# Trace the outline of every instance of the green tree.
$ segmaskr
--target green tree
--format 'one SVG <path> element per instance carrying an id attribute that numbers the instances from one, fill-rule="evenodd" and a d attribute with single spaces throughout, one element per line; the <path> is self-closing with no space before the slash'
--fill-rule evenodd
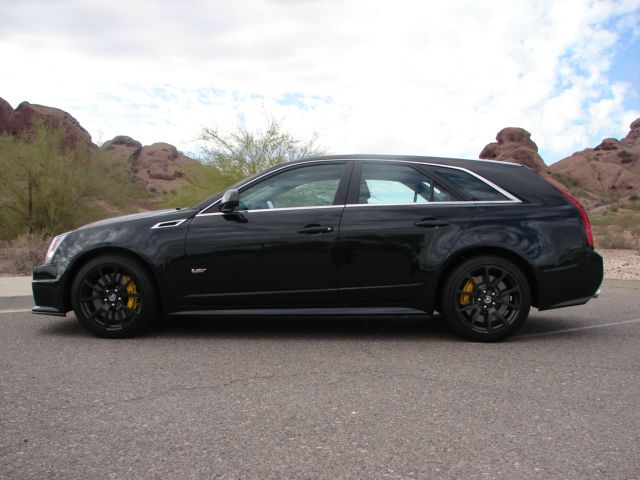
<path id="1" fill-rule="evenodd" d="M 65 129 L 50 126 L 43 123 L 37 123 L 28 137 L 0 136 L 0 237 L 11 238 L 24 233 L 50 235 L 74 228 L 84 223 L 128 209 L 132 199 L 143 195 L 128 178 L 128 166 L 111 164 L 102 158 L 99 153 L 82 146 L 64 148 Z"/>
<path id="2" fill-rule="evenodd" d="M 203 143 L 203 153 L 199 159 L 201 164 L 183 172 L 188 183 L 167 199 L 170 206 L 194 205 L 216 192 L 222 190 L 246 177 L 278 164 L 306 157 L 325 154 L 325 150 L 316 145 L 317 135 L 305 142 L 296 138 L 290 133 L 284 130 L 277 120 L 269 118 L 262 129 L 254 131 L 240 125 L 236 131 L 226 134 L 215 128 L 204 128 L 199 138 Z"/>

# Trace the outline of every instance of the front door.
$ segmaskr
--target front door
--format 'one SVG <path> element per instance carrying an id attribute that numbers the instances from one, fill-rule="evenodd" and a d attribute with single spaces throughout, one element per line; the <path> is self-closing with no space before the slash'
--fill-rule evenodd
<path id="1" fill-rule="evenodd" d="M 337 267 L 334 251 L 345 200 L 347 180 L 346 162 L 320 162 L 283 168 L 240 189 L 240 206 L 233 213 L 223 214 L 215 205 L 197 215 L 190 224 L 186 244 L 186 257 L 189 281 L 182 300 L 185 306 L 195 308 L 253 308 L 334 306 L 337 302 Z"/>

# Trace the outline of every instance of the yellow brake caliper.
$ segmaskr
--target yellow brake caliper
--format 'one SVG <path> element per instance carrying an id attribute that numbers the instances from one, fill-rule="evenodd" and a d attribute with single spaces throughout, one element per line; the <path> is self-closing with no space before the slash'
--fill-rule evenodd
<path id="1" fill-rule="evenodd" d="M 465 305 L 469 304 L 471 300 L 471 296 L 467 294 L 473 292 L 474 288 L 474 283 L 472 279 L 468 279 L 462 290 L 464 293 L 460 295 L 460 305 Z"/>
<path id="2" fill-rule="evenodd" d="M 132 296 L 138 294 L 137 288 L 135 283 L 129 276 L 125 276 L 124 279 L 126 287 L 126 291 L 129 296 L 127 303 L 127 308 L 131 310 L 136 309 L 138 305 L 138 296 Z"/>

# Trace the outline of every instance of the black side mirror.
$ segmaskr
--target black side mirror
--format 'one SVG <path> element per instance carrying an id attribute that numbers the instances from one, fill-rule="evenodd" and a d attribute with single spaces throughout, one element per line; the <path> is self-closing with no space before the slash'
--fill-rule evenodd
<path id="1" fill-rule="evenodd" d="M 229 213 L 233 212 L 235 208 L 239 206 L 239 193 L 237 189 L 228 189 L 223 195 L 220 206 L 219 208 L 221 212 L 225 213 Z"/>

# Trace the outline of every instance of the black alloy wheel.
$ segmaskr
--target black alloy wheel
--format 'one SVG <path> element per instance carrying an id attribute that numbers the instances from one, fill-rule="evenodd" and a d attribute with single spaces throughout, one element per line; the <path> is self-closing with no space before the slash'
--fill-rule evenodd
<path id="1" fill-rule="evenodd" d="M 457 333 L 469 339 L 479 341 L 496 341 L 504 339 L 519 329 L 526 320 L 530 309 L 531 297 L 529 283 L 520 269 L 508 260 L 495 256 L 482 256 L 469 259 L 455 268 L 448 277 L 445 284 L 441 301 L 441 310 L 449 326 Z"/>
<path id="2" fill-rule="evenodd" d="M 122 338 L 134 335 L 148 326 L 153 320 L 157 311 L 157 300 L 154 285 L 144 266 L 132 259 L 122 256 L 106 255 L 94 258 L 83 266 L 75 277 L 72 288 L 72 303 L 75 314 L 80 323 L 97 336 L 108 338 Z"/>

